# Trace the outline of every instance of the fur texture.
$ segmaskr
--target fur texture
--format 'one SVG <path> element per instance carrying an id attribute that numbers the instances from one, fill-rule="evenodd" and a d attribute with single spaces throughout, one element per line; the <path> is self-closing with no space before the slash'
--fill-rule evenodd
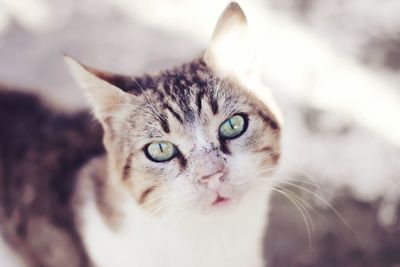
<path id="1" fill-rule="evenodd" d="M 7 86 L 0 86 L 0 122 L 2 126 L 0 132 L 0 213 L 1 231 L 6 241 L 32 266 L 88 266 L 89 261 L 74 223 L 74 211 L 71 205 L 71 199 L 76 189 L 76 173 L 86 162 L 89 158 L 100 154 L 104 151 L 101 141 L 102 132 L 100 126 L 94 122 L 87 112 L 68 114 L 59 113 L 46 107 L 39 98 L 19 92 Z"/>

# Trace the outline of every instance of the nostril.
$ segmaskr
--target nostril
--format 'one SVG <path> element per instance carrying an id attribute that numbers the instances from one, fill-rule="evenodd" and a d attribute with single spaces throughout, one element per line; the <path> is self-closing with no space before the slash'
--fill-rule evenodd
<path id="1" fill-rule="evenodd" d="M 225 177 L 225 171 L 219 171 L 209 175 L 205 175 L 200 178 L 200 182 L 204 183 L 208 183 L 210 181 L 224 181 Z"/>

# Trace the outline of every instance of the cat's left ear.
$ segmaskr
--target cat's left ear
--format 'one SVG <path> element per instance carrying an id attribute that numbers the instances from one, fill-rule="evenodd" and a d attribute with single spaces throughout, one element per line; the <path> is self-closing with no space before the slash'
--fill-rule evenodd
<path id="1" fill-rule="evenodd" d="M 132 100 L 132 96 L 115 85 L 115 81 L 121 76 L 98 70 L 80 63 L 65 54 L 64 58 L 68 65 L 73 75 L 83 90 L 86 97 L 95 114 L 96 118 L 102 123 L 119 108 L 122 104 L 127 103 Z"/>
<path id="2" fill-rule="evenodd" d="M 205 62 L 215 71 L 224 76 L 228 76 L 241 79 L 246 79 L 255 75 L 257 69 L 254 55 L 252 51 L 252 47 L 248 27 L 247 20 L 245 15 L 239 4 L 232 2 L 226 8 L 220 17 L 215 28 L 210 42 L 204 57 Z"/>

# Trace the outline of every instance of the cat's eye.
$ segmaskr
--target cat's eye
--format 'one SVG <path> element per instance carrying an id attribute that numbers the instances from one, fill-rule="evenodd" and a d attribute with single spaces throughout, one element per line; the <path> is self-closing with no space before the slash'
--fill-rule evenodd
<path id="1" fill-rule="evenodd" d="M 219 136 L 225 139 L 233 139 L 238 137 L 243 134 L 246 130 L 248 124 L 247 117 L 241 114 L 236 114 L 227 119 L 220 125 L 219 130 Z"/>
<path id="2" fill-rule="evenodd" d="M 175 145 L 169 142 L 165 141 L 161 141 L 159 142 L 153 142 L 147 145 L 144 150 L 145 151 L 145 155 L 151 160 L 155 162 L 162 162 L 170 160 L 176 156 L 178 151 Z"/>

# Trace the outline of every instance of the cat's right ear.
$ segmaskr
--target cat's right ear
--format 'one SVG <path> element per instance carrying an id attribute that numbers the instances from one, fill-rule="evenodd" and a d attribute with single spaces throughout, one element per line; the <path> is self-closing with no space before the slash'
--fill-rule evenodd
<path id="1" fill-rule="evenodd" d="M 247 19 L 241 7 L 235 2 L 230 2 L 221 15 L 214 30 L 211 40 L 204 56 L 205 62 L 215 71 L 224 76 L 228 76 L 237 78 L 240 80 L 248 80 L 249 77 L 254 78 L 257 74 L 256 64 L 252 46 L 252 41 L 249 34 Z"/>
<path id="2" fill-rule="evenodd" d="M 109 82 L 109 79 L 114 75 L 107 72 L 97 70 L 91 67 L 86 66 L 80 63 L 65 54 L 64 58 L 71 72 L 83 90 L 86 97 L 95 114 L 96 118 L 103 123 L 111 113 L 130 100 L 132 96 Z"/>

